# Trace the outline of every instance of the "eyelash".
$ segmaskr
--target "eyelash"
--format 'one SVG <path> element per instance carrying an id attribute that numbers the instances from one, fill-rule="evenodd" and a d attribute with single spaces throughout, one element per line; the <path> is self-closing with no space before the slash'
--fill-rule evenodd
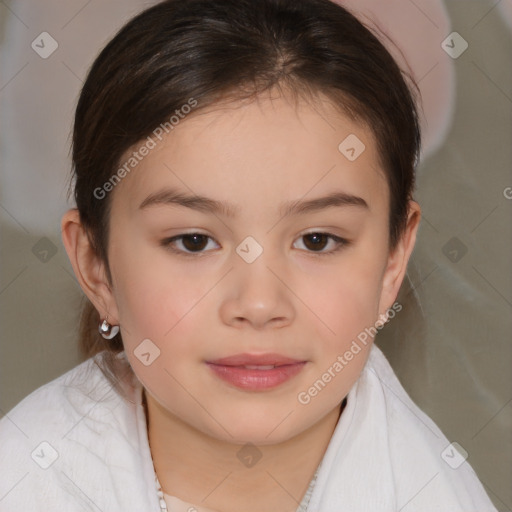
<path id="1" fill-rule="evenodd" d="M 196 252 L 179 250 L 172 246 L 172 243 L 187 236 L 199 235 L 207 238 L 213 240 L 213 238 L 202 233 L 194 232 L 184 233 L 170 238 L 164 239 L 159 244 L 168 250 L 183 256 L 188 257 L 190 256 L 195 257 L 204 255 L 209 251 L 198 251 Z M 302 238 L 313 234 L 320 235 L 326 235 L 337 243 L 336 247 L 330 251 L 325 252 L 315 251 L 305 251 L 318 256 L 330 256 L 337 253 L 351 244 L 349 240 L 337 236 L 331 233 L 319 231 L 310 231 L 312 232 L 305 233 L 298 238 Z"/>

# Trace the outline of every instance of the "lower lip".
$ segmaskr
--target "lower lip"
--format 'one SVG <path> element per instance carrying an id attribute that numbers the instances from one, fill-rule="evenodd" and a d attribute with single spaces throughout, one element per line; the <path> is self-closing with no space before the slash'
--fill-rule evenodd
<path id="1" fill-rule="evenodd" d="M 307 362 L 298 363 L 280 366 L 270 370 L 249 369 L 242 367 L 219 365 L 211 363 L 207 363 L 208 365 L 219 378 L 239 388 L 247 390 L 258 391 L 273 388 L 289 380 L 299 373 Z"/>

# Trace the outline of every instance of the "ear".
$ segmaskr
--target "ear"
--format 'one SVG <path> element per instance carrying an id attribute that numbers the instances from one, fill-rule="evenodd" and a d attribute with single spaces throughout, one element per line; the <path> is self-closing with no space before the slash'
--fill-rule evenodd
<path id="1" fill-rule="evenodd" d="M 61 224 L 62 240 L 78 281 L 82 289 L 99 313 L 101 318 L 108 316 L 109 323 L 117 326 L 119 316 L 117 306 L 105 272 L 105 267 L 91 245 L 85 229 L 81 222 L 78 209 L 74 208 L 67 211 L 62 217 Z"/>
<path id="2" fill-rule="evenodd" d="M 417 232 L 421 215 L 421 209 L 418 203 L 411 200 L 408 207 L 408 217 L 405 231 L 394 250 L 389 255 L 387 264 L 383 276 L 380 300 L 379 303 L 379 318 L 386 314 L 386 312 L 393 304 L 397 296 L 407 269 L 407 265 L 415 244 Z"/>

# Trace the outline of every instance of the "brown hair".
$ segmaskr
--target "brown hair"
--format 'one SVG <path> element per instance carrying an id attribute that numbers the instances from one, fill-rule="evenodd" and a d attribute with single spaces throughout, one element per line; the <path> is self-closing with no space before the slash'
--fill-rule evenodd
<path id="1" fill-rule="evenodd" d="M 157 126 L 168 121 L 170 116 L 193 98 L 199 103 L 194 112 L 212 105 L 224 98 L 235 99 L 251 98 L 274 87 L 284 86 L 295 95 L 314 97 L 321 93 L 348 115 L 368 125 L 374 134 L 390 192 L 389 238 L 390 248 L 394 248 L 406 226 L 408 202 L 412 195 L 421 139 L 416 105 L 407 81 L 415 85 L 410 76 L 400 69 L 378 38 L 350 12 L 329 0 L 167 0 L 143 11 L 127 23 L 103 49 L 92 65 L 80 95 L 75 116 L 72 145 L 74 194 L 81 221 L 88 234 L 92 246 L 105 265 L 108 281 L 112 284 L 107 252 L 109 229 L 110 194 L 99 200 L 94 192 L 115 174 L 126 151 L 153 133 Z M 104 340 L 98 332 L 99 314 L 86 298 L 80 324 L 79 347 L 83 356 L 90 357 L 104 350 L 104 373 L 114 385 L 120 371 L 115 356 L 124 349 L 120 333 L 111 340 Z"/>

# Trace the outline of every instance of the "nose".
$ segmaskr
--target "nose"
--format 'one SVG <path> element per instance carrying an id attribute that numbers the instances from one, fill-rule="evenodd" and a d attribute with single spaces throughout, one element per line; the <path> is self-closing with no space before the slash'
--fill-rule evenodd
<path id="1" fill-rule="evenodd" d="M 293 294 L 290 288 L 290 279 L 286 272 L 280 271 L 275 261 L 269 261 L 264 252 L 254 262 L 248 263 L 239 259 L 230 273 L 226 285 L 226 291 L 220 307 L 220 315 L 223 322 L 233 327 L 242 328 L 249 326 L 257 330 L 281 328 L 291 323 L 295 315 L 295 309 L 293 303 Z"/>

